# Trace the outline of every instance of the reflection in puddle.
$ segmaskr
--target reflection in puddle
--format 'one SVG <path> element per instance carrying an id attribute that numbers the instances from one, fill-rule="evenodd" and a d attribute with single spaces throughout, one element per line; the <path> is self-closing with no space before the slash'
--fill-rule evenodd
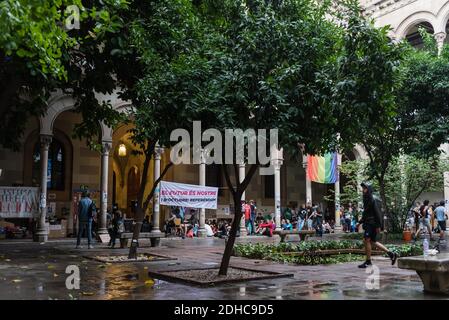
<path id="1" fill-rule="evenodd" d="M 109 265 L 99 274 L 100 278 L 99 293 L 104 299 L 125 299 L 127 298 L 132 299 L 135 293 L 140 293 L 144 294 L 145 298 L 151 298 L 152 296 L 153 288 L 160 285 L 160 281 L 149 277 L 146 269 L 142 266 L 138 267 L 122 265 Z"/>
<path id="2" fill-rule="evenodd" d="M 276 298 L 277 300 L 281 300 L 282 298 L 282 288 L 278 288 L 277 290 L 276 288 Z"/>
<path id="3" fill-rule="evenodd" d="M 246 285 L 245 287 L 244 285 L 240 287 L 239 290 L 239 295 L 242 296 L 246 296 Z"/>

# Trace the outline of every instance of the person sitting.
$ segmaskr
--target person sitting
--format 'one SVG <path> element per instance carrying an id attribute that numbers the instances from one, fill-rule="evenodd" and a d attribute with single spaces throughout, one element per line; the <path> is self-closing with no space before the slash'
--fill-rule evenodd
<path id="1" fill-rule="evenodd" d="M 194 230 L 193 226 L 189 225 L 187 228 L 186 235 L 187 238 L 193 238 L 194 236 Z"/>
<path id="2" fill-rule="evenodd" d="M 334 231 L 333 229 L 329 223 L 330 222 L 324 221 L 323 222 L 323 227 L 324 233 L 333 233 Z"/>
<path id="3" fill-rule="evenodd" d="M 257 225 L 261 223 L 263 223 L 264 219 L 261 212 L 258 212 L 257 215 L 256 220 L 255 218 Z"/>
<path id="4" fill-rule="evenodd" d="M 175 221 L 176 218 L 177 220 L 177 216 L 173 210 L 170 214 L 170 218 L 166 221 L 165 227 L 166 226 L 165 230 L 166 234 L 167 235 L 172 233 L 172 230 L 176 228 Z"/>
<path id="5" fill-rule="evenodd" d="M 209 223 L 209 221 L 206 221 L 205 226 L 206 233 L 207 237 L 211 237 L 215 235 L 214 234 L 212 227 Z"/>
<path id="6" fill-rule="evenodd" d="M 275 226 L 272 220 L 270 219 L 266 219 L 265 222 L 260 224 L 257 233 L 261 235 L 265 235 L 269 237 L 272 237 L 273 235 L 273 231 L 275 227 Z"/>
<path id="7" fill-rule="evenodd" d="M 226 222 L 224 220 L 219 226 L 217 234 L 217 237 L 221 238 L 229 236 L 228 235 L 228 227 Z"/>
<path id="8" fill-rule="evenodd" d="M 281 225 L 283 231 L 284 230 L 293 230 L 293 226 L 292 225 L 288 219 L 284 219 L 281 221 L 283 221 Z"/>

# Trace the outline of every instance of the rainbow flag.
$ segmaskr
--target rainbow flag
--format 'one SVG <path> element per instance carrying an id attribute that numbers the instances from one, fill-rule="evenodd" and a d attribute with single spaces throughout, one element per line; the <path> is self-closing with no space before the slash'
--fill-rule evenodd
<path id="1" fill-rule="evenodd" d="M 338 162 L 337 153 L 327 153 L 323 156 L 315 156 L 307 155 L 307 175 L 309 180 L 320 183 L 327 184 L 332 184 L 338 181 L 339 177 L 338 168 Z"/>

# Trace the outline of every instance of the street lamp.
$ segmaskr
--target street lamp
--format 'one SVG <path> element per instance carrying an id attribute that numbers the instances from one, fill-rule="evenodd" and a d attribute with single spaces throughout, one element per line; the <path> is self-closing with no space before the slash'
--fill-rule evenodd
<path id="1" fill-rule="evenodd" d="M 127 154 L 127 150 L 125 144 L 123 144 L 123 143 L 119 145 L 118 153 L 119 157 L 126 157 Z"/>

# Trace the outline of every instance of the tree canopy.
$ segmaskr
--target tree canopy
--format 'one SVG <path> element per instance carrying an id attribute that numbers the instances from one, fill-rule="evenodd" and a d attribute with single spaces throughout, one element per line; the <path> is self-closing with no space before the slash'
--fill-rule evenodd
<path id="1" fill-rule="evenodd" d="M 56 90 L 63 90 L 75 96 L 77 103 L 76 111 L 83 113 L 84 121 L 80 126 L 79 135 L 90 136 L 98 133 L 98 121 L 103 120 L 111 124 L 116 115 L 106 104 L 99 103 L 94 97 L 95 93 L 111 93 L 119 84 L 114 76 L 115 62 L 111 59 L 113 47 L 119 45 L 117 32 L 121 29 L 123 21 L 117 12 L 126 8 L 126 0 L 93 1 L 84 7 L 81 1 L 7 0 L 0 3 L 0 27 L 2 31 L 0 38 L 0 113 L 2 120 L 0 131 L 0 145 L 17 150 L 20 145 L 20 137 L 30 116 L 39 116 L 45 112 L 50 95 Z M 66 28 L 76 22 L 79 17 L 79 28 Z"/>

